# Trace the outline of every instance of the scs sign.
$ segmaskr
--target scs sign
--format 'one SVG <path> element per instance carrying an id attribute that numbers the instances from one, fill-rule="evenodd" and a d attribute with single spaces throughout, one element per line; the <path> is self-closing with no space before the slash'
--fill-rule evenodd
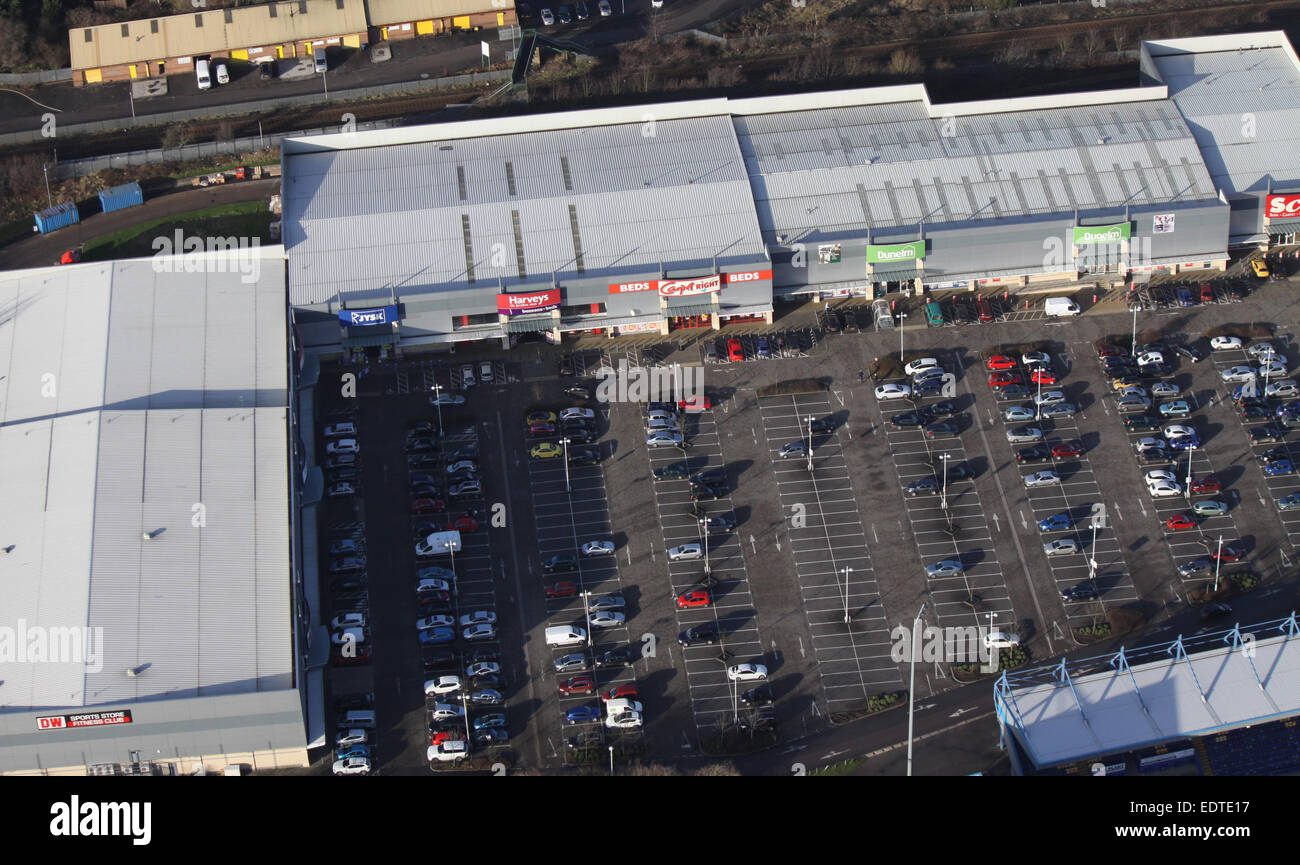
<path id="1" fill-rule="evenodd" d="M 1300 194 L 1287 194 L 1285 195 L 1271 195 L 1267 196 L 1266 216 L 1271 219 L 1300 216 Z"/>
<path id="2" fill-rule="evenodd" d="M 551 289 L 546 291 L 526 294 L 497 294 L 498 313 L 506 315 L 549 311 L 559 308 L 561 301 L 561 291 L 557 289 Z"/>

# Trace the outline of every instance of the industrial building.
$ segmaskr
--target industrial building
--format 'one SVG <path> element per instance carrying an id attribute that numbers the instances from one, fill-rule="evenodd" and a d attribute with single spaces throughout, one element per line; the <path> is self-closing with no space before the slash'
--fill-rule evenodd
<path id="1" fill-rule="evenodd" d="M 321 699 L 308 668 L 306 605 L 291 549 L 290 508 L 297 489 L 291 478 L 287 339 L 281 247 L 240 251 L 45 268 L 0 273 L 0 475 L 5 479 L 0 505 L 0 575 L 6 598 L 0 609 L 0 774 L 110 773 L 189 774 L 233 766 L 257 769 L 306 765 L 308 745 L 323 741 L 323 720 L 308 721 L 309 693 Z"/>
<path id="2" fill-rule="evenodd" d="M 359 48 L 380 40 L 485 27 L 497 27 L 516 23 L 513 3 L 490 0 L 376 0 L 367 6 L 366 0 L 273 0 L 273 2 L 71 29 L 69 39 L 74 85 L 193 72 L 196 58 L 226 59 L 256 62 L 263 59 L 304 57 L 332 47 Z"/>

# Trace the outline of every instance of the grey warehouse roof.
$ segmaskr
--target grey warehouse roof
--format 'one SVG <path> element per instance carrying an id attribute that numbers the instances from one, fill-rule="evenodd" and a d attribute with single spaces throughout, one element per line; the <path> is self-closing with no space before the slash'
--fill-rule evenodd
<path id="1" fill-rule="evenodd" d="M 1300 125 L 1295 122 L 1300 105 L 1300 64 L 1283 33 L 1257 33 L 1221 37 L 1147 42 L 1142 46 L 1156 77 L 1167 86 L 1169 95 L 1186 119 L 1202 151 L 1215 184 L 1227 192 L 1266 192 L 1271 177 L 1274 186 L 1300 184 Z"/>
<path id="2" fill-rule="evenodd" d="M 260 279 L 206 257 L 178 263 L 174 272 L 158 272 L 160 259 L 111 262 L 0 273 L 0 546 L 15 546 L 0 558 L 0 627 L 102 628 L 102 658 L 96 663 L 0 663 L 0 710 L 88 706 L 163 698 L 201 697 L 292 688 L 287 435 L 287 359 L 282 248 L 257 250 L 246 262 L 260 269 Z M 147 667 L 133 678 L 126 669 Z"/>
<path id="3" fill-rule="evenodd" d="M 285 244 L 290 253 L 291 302 L 296 305 L 322 303 L 342 294 L 382 291 L 410 295 L 442 285 L 464 286 L 471 266 L 476 286 L 511 285 L 594 272 L 639 274 L 672 262 L 750 262 L 764 255 L 748 186 L 729 117 L 716 116 L 464 138 L 287 154 L 283 185 Z M 429 138 L 450 134 L 447 127 L 430 127 Z"/>
<path id="4" fill-rule="evenodd" d="M 1213 197 L 1216 192 L 1185 122 L 1168 99 L 1011 112 L 933 116 L 943 109 L 916 101 L 737 117 L 735 121 L 766 241 L 774 244 L 779 234 L 789 242 L 810 230 L 826 236 L 871 228 L 914 227 L 924 219 L 927 225 L 982 219 L 1014 217 Z"/>

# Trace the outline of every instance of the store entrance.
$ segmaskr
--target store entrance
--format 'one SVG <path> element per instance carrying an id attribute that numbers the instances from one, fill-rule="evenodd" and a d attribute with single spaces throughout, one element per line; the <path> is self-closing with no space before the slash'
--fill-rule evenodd
<path id="1" fill-rule="evenodd" d="M 700 328 L 705 328 L 712 327 L 712 315 L 694 315 L 690 316 L 669 317 L 669 332 L 681 329 Z"/>

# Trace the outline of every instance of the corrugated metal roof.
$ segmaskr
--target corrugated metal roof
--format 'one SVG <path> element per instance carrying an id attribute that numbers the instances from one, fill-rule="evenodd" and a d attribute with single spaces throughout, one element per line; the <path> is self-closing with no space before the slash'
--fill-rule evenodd
<path id="1" fill-rule="evenodd" d="M 1239 50 L 1157 55 L 1152 57 L 1158 75 L 1168 88 L 1170 97 L 1192 128 L 1215 184 L 1228 193 L 1266 190 L 1270 181 L 1300 181 L 1300 128 L 1295 121 L 1300 105 L 1300 73 L 1286 50 L 1280 47 L 1258 47 Z"/>
<path id="2" fill-rule="evenodd" d="M 290 43 L 301 40 L 366 32 L 364 0 L 289 0 L 252 6 L 204 11 L 68 30 L 72 69 L 90 69 L 165 58 L 201 55 L 244 48 Z"/>
<path id="3" fill-rule="evenodd" d="M 492 12 L 514 11 L 514 0 L 369 0 L 370 23 L 376 26 L 391 24 Z"/>
<path id="4" fill-rule="evenodd" d="M 258 691 L 292 687 L 291 622 L 289 606 L 287 388 L 282 250 L 278 246 L 257 252 L 259 280 L 240 272 L 158 273 L 154 259 L 0 273 L 0 398 L 0 475 L 6 479 L 0 519 L 17 546 L 0 560 L 7 601 L 0 609 L 0 624 L 103 628 L 102 669 L 83 663 L 44 664 L 0 663 L 0 707 L 96 705 L 111 701 Z M 149 665 L 141 676 L 126 677 L 124 669 Z M 141 534 L 162 529 L 152 541 Z"/>
<path id="5" fill-rule="evenodd" d="M 1111 207 L 1150 200 L 1211 198 L 1215 191 L 1189 131 L 1170 101 L 932 118 L 920 102 L 889 105 L 890 120 L 860 127 L 861 111 L 856 108 L 831 109 L 759 118 L 738 118 L 735 122 L 766 240 L 810 230 L 826 233 L 912 225 L 924 220 L 931 225 L 974 218 L 998 218 Z"/>
<path id="6" fill-rule="evenodd" d="M 706 117 L 644 124 L 627 124 L 287 156 L 284 181 L 285 245 L 290 251 L 292 303 L 323 303 L 341 292 L 396 291 L 408 296 L 467 281 L 466 224 L 475 283 L 520 284 L 514 229 L 517 220 L 527 276 L 579 276 L 577 253 L 581 251 L 582 273 L 635 274 L 673 262 L 751 263 L 764 255 L 750 192 L 728 117 Z M 514 178 L 515 194 L 510 194 L 506 164 Z"/>

